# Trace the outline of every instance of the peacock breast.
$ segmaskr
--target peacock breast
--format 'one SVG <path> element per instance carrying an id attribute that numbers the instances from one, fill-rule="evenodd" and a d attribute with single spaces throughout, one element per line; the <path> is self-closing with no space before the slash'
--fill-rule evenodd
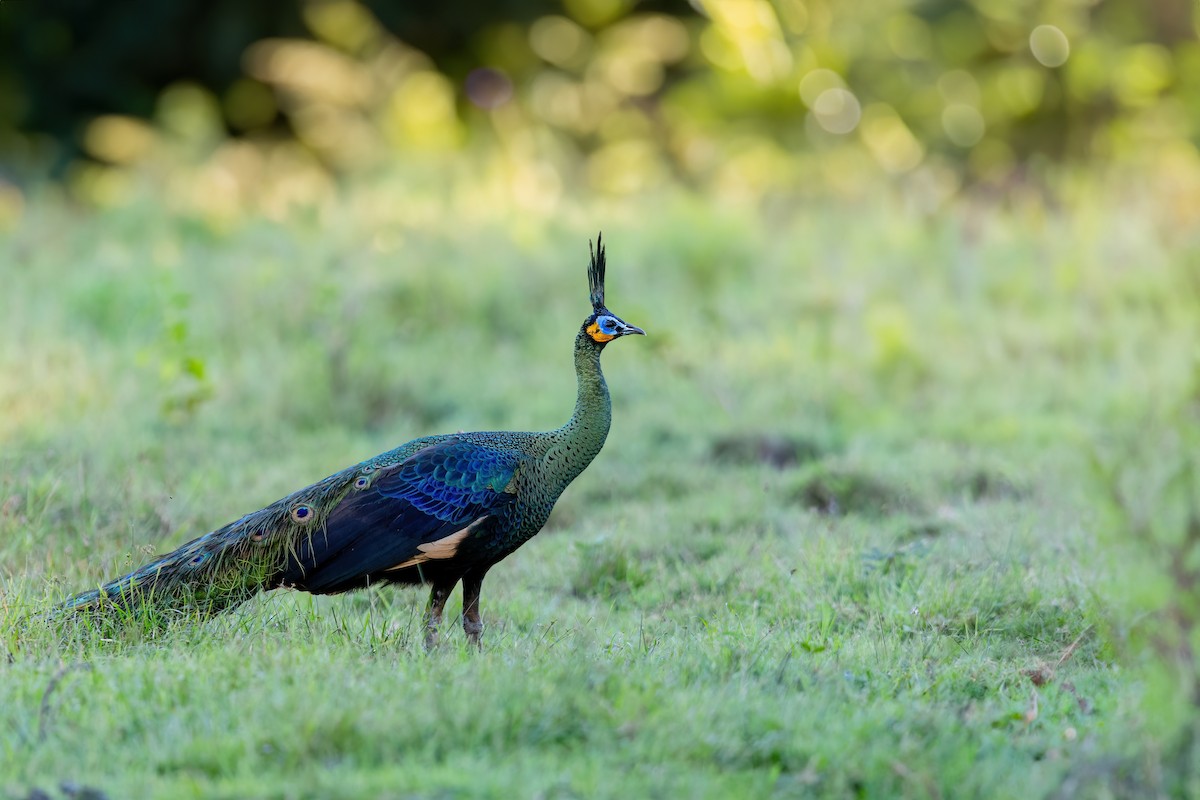
<path id="1" fill-rule="evenodd" d="M 544 472 L 544 468 L 537 462 L 525 464 L 515 482 L 517 497 L 516 509 L 518 516 L 513 529 L 514 538 L 519 542 L 523 542 L 537 533 L 546 523 L 562 491 Z"/>

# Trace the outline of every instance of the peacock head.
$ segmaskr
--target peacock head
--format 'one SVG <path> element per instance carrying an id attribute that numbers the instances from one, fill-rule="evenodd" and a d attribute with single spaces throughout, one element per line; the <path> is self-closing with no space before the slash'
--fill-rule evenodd
<path id="1" fill-rule="evenodd" d="M 584 322 L 583 331 L 592 341 L 602 346 L 619 337 L 632 334 L 645 335 L 645 331 L 624 321 L 607 309 L 604 304 L 604 281 L 606 265 L 605 250 L 602 241 L 602 237 L 597 235 L 596 248 L 592 251 L 590 241 L 591 258 L 588 271 L 589 277 L 590 299 L 593 306 L 593 312 Z"/>

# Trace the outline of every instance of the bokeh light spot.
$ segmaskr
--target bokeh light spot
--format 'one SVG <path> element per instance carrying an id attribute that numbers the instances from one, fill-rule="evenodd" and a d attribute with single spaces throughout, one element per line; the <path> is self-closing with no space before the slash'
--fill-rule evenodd
<path id="1" fill-rule="evenodd" d="M 578 66 L 586 56 L 590 43 L 590 35 L 580 26 L 568 18 L 556 15 L 539 18 L 531 27 L 529 33 L 529 43 L 532 50 L 542 59 L 557 66 L 564 67 Z"/>
<path id="2" fill-rule="evenodd" d="M 1031 32 L 1029 39 L 1030 48 L 1035 58 L 1043 65 L 1049 67 L 1059 67 L 1067 61 L 1070 51 L 1069 41 L 1063 31 L 1056 26 L 1043 24 L 1037 27 Z"/>
<path id="3" fill-rule="evenodd" d="M 157 137 L 153 129 L 142 121 L 129 117 L 117 115 L 105 115 L 97 118 L 88 125 L 83 140 L 84 149 L 94 158 L 116 164 L 126 164 L 137 160 L 146 154 L 154 144 Z"/>
<path id="4" fill-rule="evenodd" d="M 812 108 L 818 123 L 824 130 L 836 134 L 845 134 L 851 132 L 857 126 L 861 116 L 861 107 L 855 95 L 844 88 L 830 88 L 820 94 Z"/>
<path id="5" fill-rule="evenodd" d="M 633 96 L 642 96 L 652 94 L 661 86 L 664 76 L 662 66 L 659 62 L 648 57 L 640 51 L 619 51 L 601 62 L 600 68 L 607 83 L 621 93 Z"/>
<path id="6" fill-rule="evenodd" d="M 742 68 L 742 62 L 735 42 L 718 27 L 712 26 L 702 31 L 699 40 L 700 50 L 710 63 L 719 68 L 728 72 L 733 72 Z"/>
<path id="7" fill-rule="evenodd" d="M 364 65 L 329 47 L 316 42 L 282 39 L 267 39 L 256 43 L 246 50 L 243 60 L 248 74 L 267 84 L 286 90 L 289 94 L 330 103 L 339 106 L 363 106 L 373 99 L 371 77 Z"/>
<path id="8" fill-rule="evenodd" d="M 594 27 L 602 25 L 614 20 L 624 13 L 627 7 L 625 0 L 564 0 L 564 5 L 569 15 L 584 25 Z"/>
<path id="9" fill-rule="evenodd" d="M 838 88 L 844 89 L 846 85 L 842 78 L 836 73 L 829 69 L 819 68 L 810 71 L 804 75 L 799 84 L 799 91 L 801 98 L 807 107 L 813 108 L 821 94 L 829 89 Z"/>
<path id="10" fill-rule="evenodd" d="M 465 82 L 465 92 L 470 102 L 477 107 L 490 110 L 497 108 L 511 100 L 513 93 L 513 85 L 510 79 L 503 71 L 492 68 L 480 68 L 469 72 Z"/>
<path id="11" fill-rule="evenodd" d="M 359 51 L 373 44 L 380 38 L 381 29 L 371 11 L 353 0 L 318 0 L 302 4 L 302 14 L 306 24 L 313 33 L 321 39 L 347 51 L 354 52 Z"/>
<path id="12" fill-rule="evenodd" d="M 660 14 L 651 14 L 632 18 L 613 28 L 610 32 L 621 40 L 624 48 L 642 50 L 646 56 L 665 63 L 679 62 L 688 55 L 691 46 L 687 28 L 678 20 L 672 17 Z"/>
<path id="13" fill-rule="evenodd" d="M 156 116 L 161 127 L 181 141 L 194 142 L 208 142 L 220 139 L 225 133 L 222 111 L 216 98 L 207 88 L 191 82 L 180 82 L 171 85 L 159 96 Z"/>

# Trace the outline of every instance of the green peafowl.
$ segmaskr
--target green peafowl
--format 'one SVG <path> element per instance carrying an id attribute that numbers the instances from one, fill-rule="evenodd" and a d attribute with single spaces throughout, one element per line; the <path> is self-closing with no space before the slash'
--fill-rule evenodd
<path id="1" fill-rule="evenodd" d="M 74 614 L 132 613 L 149 608 L 215 614 L 239 604 L 262 590 L 288 587 L 318 594 L 338 593 L 378 583 L 429 584 L 432 588 L 425 619 L 427 648 L 436 644 L 445 602 L 459 580 L 463 587 L 463 625 L 468 641 L 478 647 L 483 629 L 480 614 L 480 588 L 489 569 L 534 536 L 545 524 L 558 497 L 601 451 L 612 421 L 610 396 L 600 365 L 600 354 L 611 340 L 645 331 L 620 319 L 605 307 L 604 286 L 606 255 L 599 237 L 588 266 L 591 311 L 575 337 L 574 360 L 578 390 L 574 413 L 565 425 L 549 432 L 476 432 L 421 437 L 342 471 L 178 548 L 125 576 L 65 601 L 59 611 Z"/>

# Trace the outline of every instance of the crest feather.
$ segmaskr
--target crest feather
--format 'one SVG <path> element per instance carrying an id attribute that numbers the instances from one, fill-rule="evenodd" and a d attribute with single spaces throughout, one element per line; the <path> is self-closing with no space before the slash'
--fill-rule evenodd
<path id="1" fill-rule="evenodd" d="M 593 308 L 597 311 L 604 307 L 604 284 L 606 265 L 605 250 L 602 241 L 602 234 L 597 234 L 596 247 L 593 251 L 591 242 L 589 239 L 589 250 L 591 254 L 591 259 L 588 270 L 590 297 Z"/>

